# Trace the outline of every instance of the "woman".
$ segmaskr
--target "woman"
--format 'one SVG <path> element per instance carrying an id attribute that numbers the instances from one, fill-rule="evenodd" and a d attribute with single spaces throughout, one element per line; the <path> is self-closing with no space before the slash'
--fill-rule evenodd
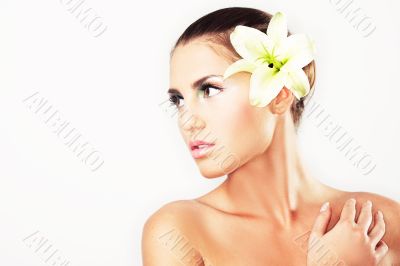
<path id="1" fill-rule="evenodd" d="M 296 134 L 305 102 L 310 95 L 299 99 L 285 86 L 262 108 L 253 106 L 249 101 L 251 75 L 247 71 L 239 71 L 224 79 L 224 73 L 240 56 L 229 41 L 230 34 L 237 25 L 244 25 L 265 32 L 273 16 L 260 10 L 249 8 L 225 8 L 213 12 L 199 19 L 188 27 L 178 40 L 171 53 L 170 70 L 170 100 L 177 108 L 179 129 L 203 177 L 212 178 L 227 175 L 227 179 L 215 189 L 197 199 L 174 201 L 163 206 L 147 220 L 143 230 L 142 249 L 143 262 L 145 266 L 160 265 L 241 265 L 400 265 L 400 203 L 379 195 L 370 193 L 341 191 L 320 183 L 307 172 L 297 149 Z M 314 82 L 315 66 L 313 61 L 303 68 L 312 88 Z"/>

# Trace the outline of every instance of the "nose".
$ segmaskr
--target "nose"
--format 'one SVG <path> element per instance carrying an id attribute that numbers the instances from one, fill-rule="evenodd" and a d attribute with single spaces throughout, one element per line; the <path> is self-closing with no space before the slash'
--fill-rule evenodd
<path id="1" fill-rule="evenodd" d="M 197 131 L 204 129 L 205 125 L 205 124 L 204 120 L 199 117 L 199 115 L 194 114 L 190 112 L 186 112 L 186 115 L 182 115 L 181 119 L 180 117 L 181 125 L 182 127 L 185 132 L 192 134 Z"/>

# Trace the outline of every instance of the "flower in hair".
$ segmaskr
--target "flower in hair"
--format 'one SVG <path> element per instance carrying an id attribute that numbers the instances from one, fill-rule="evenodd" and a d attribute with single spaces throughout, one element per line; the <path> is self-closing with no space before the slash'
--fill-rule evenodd
<path id="1" fill-rule="evenodd" d="M 284 86 L 288 88 L 298 100 L 308 94 L 310 90 L 310 85 L 306 74 L 302 68 L 310 63 L 314 58 L 315 49 L 314 42 L 304 34 L 293 34 L 288 37 L 287 23 L 285 15 L 278 11 L 270 20 L 266 33 L 254 28 L 241 25 L 236 26 L 230 36 L 230 40 L 234 48 L 242 58 L 233 63 L 225 70 L 224 79 L 238 72 L 243 71 L 251 73 L 250 83 L 249 98 L 251 105 L 259 107 L 263 107 L 269 104 L 279 93 Z"/>

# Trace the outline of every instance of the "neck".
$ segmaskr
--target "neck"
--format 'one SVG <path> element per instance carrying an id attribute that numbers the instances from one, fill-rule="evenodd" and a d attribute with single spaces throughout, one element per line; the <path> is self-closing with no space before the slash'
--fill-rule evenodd
<path id="1" fill-rule="evenodd" d="M 273 138 L 268 148 L 263 153 L 252 159 L 230 174 L 224 182 L 225 190 L 232 203 L 236 211 L 260 217 L 267 217 L 272 218 L 283 227 L 290 227 L 299 205 L 299 201 L 310 195 L 311 191 L 315 190 L 320 183 L 308 175 L 304 169 L 298 151 L 294 126 L 290 119 L 289 114 L 278 121 Z"/>

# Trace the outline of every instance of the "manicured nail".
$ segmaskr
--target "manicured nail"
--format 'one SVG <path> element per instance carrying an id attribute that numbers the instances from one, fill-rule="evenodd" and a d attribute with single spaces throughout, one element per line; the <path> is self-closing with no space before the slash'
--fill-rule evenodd
<path id="1" fill-rule="evenodd" d="M 320 212 L 323 212 L 327 210 L 329 206 L 329 202 L 325 202 L 321 207 Z"/>

